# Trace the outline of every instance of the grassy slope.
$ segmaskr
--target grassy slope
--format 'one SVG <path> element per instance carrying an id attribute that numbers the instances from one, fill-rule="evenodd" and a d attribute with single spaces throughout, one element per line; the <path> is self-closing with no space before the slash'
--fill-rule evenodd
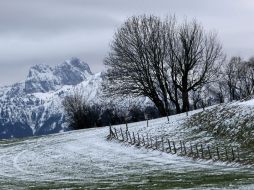
<path id="1" fill-rule="evenodd" d="M 186 120 L 182 126 L 187 129 L 191 130 L 190 135 L 185 139 L 192 140 L 207 141 L 205 142 L 213 145 L 218 144 L 220 146 L 235 146 L 240 147 L 241 151 L 241 157 L 245 159 L 243 161 L 250 163 L 254 163 L 254 154 L 252 153 L 254 149 L 254 99 L 246 101 L 241 101 L 228 104 L 223 104 L 219 105 L 207 110 L 195 114 L 191 117 Z"/>
<path id="2" fill-rule="evenodd" d="M 252 100 L 240 101 L 226 104 L 222 104 L 210 107 L 205 110 L 198 110 L 190 112 L 188 116 L 185 113 L 168 117 L 170 118 L 168 123 L 167 118 L 162 118 L 155 120 L 149 121 L 149 126 L 145 128 L 146 122 L 135 123 L 131 124 L 129 130 L 140 134 L 146 136 L 147 134 L 155 140 L 156 138 L 160 140 L 162 136 L 167 139 L 175 141 L 179 147 L 180 141 L 186 141 L 186 145 L 190 150 L 190 144 L 201 144 L 205 145 L 206 152 L 208 145 L 211 149 L 212 154 L 216 157 L 216 147 L 218 146 L 223 160 L 227 161 L 226 150 L 232 157 L 232 146 L 235 151 L 239 148 L 240 152 L 241 162 L 246 163 L 254 164 L 254 99 L 250 99 Z M 125 131 L 125 124 L 120 126 Z"/>

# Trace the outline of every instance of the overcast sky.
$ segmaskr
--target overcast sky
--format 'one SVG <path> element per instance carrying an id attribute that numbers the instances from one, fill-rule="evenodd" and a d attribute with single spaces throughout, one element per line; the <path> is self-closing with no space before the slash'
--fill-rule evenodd
<path id="1" fill-rule="evenodd" d="M 195 18 L 202 23 L 205 28 L 209 30 L 216 31 L 223 45 L 225 52 L 229 57 L 233 55 L 242 56 L 246 59 L 254 54 L 254 0 L 214 0 L 210 1 L 206 0 L 0 0 L 0 86 L 10 84 L 25 79 L 28 72 L 29 67 L 34 64 L 45 63 L 52 65 L 58 64 L 71 57 L 79 57 L 90 65 L 93 72 L 98 72 L 104 69 L 102 62 L 109 49 L 109 44 L 112 39 L 114 32 L 123 23 L 125 19 L 131 16 L 145 13 L 152 14 L 163 17 L 173 14 L 180 19 L 186 18 L 190 19 Z"/>

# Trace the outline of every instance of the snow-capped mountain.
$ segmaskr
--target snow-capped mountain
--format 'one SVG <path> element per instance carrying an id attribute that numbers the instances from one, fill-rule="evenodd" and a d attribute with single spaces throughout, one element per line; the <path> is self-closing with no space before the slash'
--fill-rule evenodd
<path id="1" fill-rule="evenodd" d="M 30 68 L 29 73 L 26 80 L 25 81 L 25 85 L 24 92 L 28 94 L 29 93 L 42 92 L 46 92 L 59 89 L 60 88 L 64 85 L 75 85 L 89 78 L 92 74 L 92 73 L 88 65 L 88 64 L 85 63 L 76 58 L 72 58 L 71 60 L 68 60 L 61 64 L 56 66 L 57 67 L 51 68 L 50 66 L 41 64 L 40 65 L 36 65 Z"/>
<path id="2" fill-rule="evenodd" d="M 46 65 L 36 65 L 31 67 L 27 77 L 24 81 L 0 88 L 0 139 L 15 137 L 21 137 L 53 133 L 67 130 L 67 125 L 64 118 L 64 113 L 62 105 L 62 101 L 65 96 L 73 92 L 75 88 L 81 89 L 85 97 L 88 101 L 98 103 L 112 100 L 108 100 L 102 99 L 101 86 L 103 78 L 101 73 L 93 74 L 90 69 L 88 64 L 76 58 L 73 58 L 53 67 Z M 138 100 L 143 105 L 148 101 L 146 98 L 139 98 Z M 119 103 L 125 105 L 127 100 L 129 102 L 133 100 L 124 99 L 125 102 L 122 101 Z"/>
<path id="3" fill-rule="evenodd" d="M 87 64 L 76 58 L 73 58 L 53 67 L 46 65 L 35 65 L 30 68 L 27 78 L 22 82 L 14 84 L 10 86 L 0 88 L 0 138 L 20 137 L 58 132 L 67 129 L 64 120 L 63 108 L 61 106 L 61 102 L 64 96 L 71 91 L 74 86 L 78 85 L 82 85 L 87 91 L 92 90 L 90 96 L 96 96 L 101 82 L 100 74 L 93 75 Z M 93 98 L 86 94 L 91 100 Z"/>

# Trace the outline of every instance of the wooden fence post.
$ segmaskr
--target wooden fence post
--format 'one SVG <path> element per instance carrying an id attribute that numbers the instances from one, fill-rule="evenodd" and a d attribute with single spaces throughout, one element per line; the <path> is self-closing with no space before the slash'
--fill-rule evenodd
<path id="1" fill-rule="evenodd" d="M 143 146 L 145 146 L 145 139 L 143 133 L 142 136 Z"/>
<path id="2" fill-rule="evenodd" d="M 122 138 L 122 141 L 124 141 L 124 137 L 123 132 L 121 127 L 120 129 L 121 134 Z"/>
<path id="3" fill-rule="evenodd" d="M 231 147 L 232 149 L 232 160 L 234 161 L 235 160 L 235 156 L 233 147 Z"/>
<path id="4" fill-rule="evenodd" d="M 137 143 L 136 142 L 135 135 L 133 131 L 133 144 Z"/>
<path id="5" fill-rule="evenodd" d="M 182 141 L 180 139 L 180 143 L 181 155 L 182 153 Z"/>
<path id="6" fill-rule="evenodd" d="M 128 142 L 129 141 L 128 136 L 128 130 L 126 130 L 126 141 Z"/>
<path id="7" fill-rule="evenodd" d="M 239 147 L 237 147 L 237 151 L 238 161 L 240 161 L 240 154 Z"/>
<path id="8" fill-rule="evenodd" d="M 128 131 L 128 123 L 126 121 L 126 131 Z"/>
<path id="9" fill-rule="evenodd" d="M 220 159 L 220 158 L 218 146 L 216 146 L 217 158 L 219 161 Z"/>
<path id="10" fill-rule="evenodd" d="M 132 140 L 130 132 L 128 130 L 129 140 L 130 138 L 130 142 L 132 145 Z"/>
<path id="11" fill-rule="evenodd" d="M 228 160 L 228 154 L 227 147 L 225 147 L 226 160 Z"/>
<path id="12" fill-rule="evenodd" d="M 208 145 L 207 149 L 208 149 L 209 158 L 212 159 L 211 150 L 210 152 L 210 147 Z"/>
<path id="13" fill-rule="evenodd" d="M 109 137 L 112 138 L 111 125 L 109 127 Z"/>
<path id="14" fill-rule="evenodd" d="M 165 138 L 161 137 L 162 149 L 163 153 L 164 151 L 164 139 Z"/>
<path id="15" fill-rule="evenodd" d="M 190 142 L 190 148 L 191 154 L 193 157 L 193 148 L 191 143 Z"/>
<path id="16" fill-rule="evenodd" d="M 171 145 L 169 139 L 167 139 L 169 148 L 169 152 L 171 152 Z"/>
<path id="17" fill-rule="evenodd" d="M 137 133 L 138 137 L 138 144 L 137 144 L 139 147 L 140 143 L 140 138 L 139 133 Z"/>
<path id="18" fill-rule="evenodd" d="M 155 148 L 158 149 L 158 140 L 156 136 L 156 141 Z"/>
<path id="19" fill-rule="evenodd" d="M 147 132 L 147 147 L 149 147 L 149 137 Z"/>
<path id="20" fill-rule="evenodd" d="M 184 141 L 183 143 L 184 150 L 185 156 L 187 153 L 185 143 Z"/>
<path id="21" fill-rule="evenodd" d="M 175 155 L 177 152 L 177 150 L 175 146 L 175 142 L 173 140 L 173 144 Z"/>
<path id="22" fill-rule="evenodd" d="M 114 128 L 116 137 L 117 140 L 118 138 L 118 136 L 116 128 Z"/>
<path id="23" fill-rule="evenodd" d="M 110 137 L 112 138 L 116 138 L 116 136 L 113 131 L 112 128 L 111 124 L 110 126 L 110 135 L 111 133 Z"/>
<path id="24" fill-rule="evenodd" d="M 201 143 L 201 158 L 204 159 L 204 155 L 203 146 Z"/>
<path id="25" fill-rule="evenodd" d="M 147 118 L 147 128 L 149 125 L 149 120 Z"/>
<path id="26" fill-rule="evenodd" d="M 195 144 L 196 150 L 196 155 L 199 159 L 199 153 L 198 146 L 199 145 Z"/>

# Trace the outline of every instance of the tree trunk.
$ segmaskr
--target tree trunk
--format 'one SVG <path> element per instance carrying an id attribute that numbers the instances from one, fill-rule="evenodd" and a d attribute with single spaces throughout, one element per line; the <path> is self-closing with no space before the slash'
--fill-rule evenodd
<path id="1" fill-rule="evenodd" d="M 167 112 L 164 107 L 163 105 L 157 105 L 157 107 L 159 111 L 161 116 L 163 117 L 167 116 Z"/>
<path id="2" fill-rule="evenodd" d="M 148 94 L 145 96 L 149 97 L 149 98 L 154 104 L 158 110 L 161 116 L 167 116 L 167 109 L 164 104 L 162 100 L 158 97 L 156 93 L 151 94 L 148 95 Z"/>
<path id="3" fill-rule="evenodd" d="M 183 103 L 182 112 L 186 112 L 189 111 L 189 98 L 188 91 L 183 91 L 182 94 L 182 99 Z"/>
<path id="4" fill-rule="evenodd" d="M 157 107 L 160 114 L 160 115 L 164 117 L 165 116 L 167 116 L 167 111 L 162 101 L 158 99 L 157 100 L 153 100 L 154 103 L 156 107 Z"/>
<path id="5" fill-rule="evenodd" d="M 177 88 L 175 87 L 174 86 L 175 90 L 174 88 L 175 92 L 175 103 L 174 101 L 175 105 L 177 115 L 179 113 L 181 113 L 181 111 L 178 99 Z"/>
<path id="6" fill-rule="evenodd" d="M 189 101 L 188 86 L 188 72 L 187 72 L 183 75 L 182 80 L 182 90 L 181 88 L 182 95 L 182 101 L 183 103 L 182 112 L 186 112 L 189 111 Z"/>

